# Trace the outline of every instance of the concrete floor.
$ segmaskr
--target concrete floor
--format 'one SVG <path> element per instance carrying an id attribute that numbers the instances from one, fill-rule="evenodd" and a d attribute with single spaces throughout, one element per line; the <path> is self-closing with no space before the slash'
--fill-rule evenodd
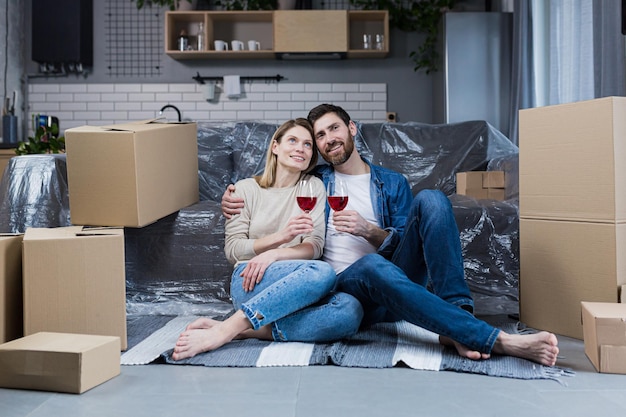
<path id="1" fill-rule="evenodd" d="M 273 368 L 212 368 L 164 365 L 123 366 L 121 375 L 81 395 L 4 389 L 0 389 L 0 416 L 4 417 L 151 416 L 251 416 L 258 417 L 359 416 L 363 417 L 378 416 L 534 416 L 566 417 L 581 416 L 624 416 L 626 412 L 626 375 L 598 374 L 585 355 L 582 341 L 559 336 L 561 358 L 557 365 L 575 370 L 576 376 L 562 378 L 565 385 L 549 380 L 519 380 L 449 372 L 418 371 L 405 368 L 381 369 L 356 369 L 331 366 Z"/>

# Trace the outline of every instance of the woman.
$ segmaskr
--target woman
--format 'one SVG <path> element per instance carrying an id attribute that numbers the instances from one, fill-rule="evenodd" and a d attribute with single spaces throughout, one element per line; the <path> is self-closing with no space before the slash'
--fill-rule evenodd
<path id="1" fill-rule="evenodd" d="M 240 214 L 226 221 L 225 253 L 229 261 L 236 264 L 231 279 L 231 295 L 236 312 L 223 322 L 202 317 L 190 324 L 177 341 L 171 358 L 177 360 L 192 357 L 199 353 L 214 350 L 235 339 L 252 337 L 265 340 L 310 342 L 336 340 L 353 335 L 358 329 L 363 313 L 361 306 L 354 297 L 341 293 L 331 293 L 336 281 L 334 270 L 325 262 L 313 260 L 322 257 L 325 232 L 325 190 L 321 180 L 306 174 L 316 165 L 318 152 L 313 137 L 312 127 L 306 119 L 300 118 L 283 123 L 274 134 L 267 152 L 265 170 L 261 176 L 240 181 L 236 184 L 237 194 L 245 200 L 245 207 Z M 313 182 L 317 201 L 314 209 L 305 213 L 296 205 L 297 183 L 303 178 Z"/>

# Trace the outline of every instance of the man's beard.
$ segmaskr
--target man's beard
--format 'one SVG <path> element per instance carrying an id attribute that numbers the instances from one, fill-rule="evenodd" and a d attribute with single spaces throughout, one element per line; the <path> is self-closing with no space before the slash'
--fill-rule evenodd
<path id="1" fill-rule="evenodd" d="M 354 150 L 354 139 L 350 136 L 347 141 L 343 142 L 343 152 L 332 156 L 327 155 L 326 152 L 322 155 L 323 159 L 330 164 L 334 166 L 340 165 L 344 163 L 349 159 L 351 155 Z"/>

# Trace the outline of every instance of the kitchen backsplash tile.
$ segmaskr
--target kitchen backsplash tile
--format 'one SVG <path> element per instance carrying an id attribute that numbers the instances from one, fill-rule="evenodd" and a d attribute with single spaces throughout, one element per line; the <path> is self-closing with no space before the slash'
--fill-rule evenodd
<path id="1" fill-rule="evenodd" d="M 203 86 L 196 83 L 148 84 L 135 83 L 123 84 L 29 84 L 28 115 L 45 114 L 59 117 L 61 130 L 84 125 L 99 125 L 119 123 L 130 120 L 143 120 L 159 117 L 159 111 L 165 104 L 172 104 L 180 110 L 183 120 L 205 121 L 258 120 L 279 123 L 289 118 L 306 117 L 309 109 L 318 104 L 328 102 L 344 107 L 354 119 L 365 123 L 386 121 L 387 87 L 385 83 L 246 83 L 242 84 L 242 97 L 237 100 L 227 98 L 222 89 L 222 84 L 218 83 L 213 101 L 206 101 L 203 92 Z M 178 114 L 172 109 L 168 109 L 163 113 L 169 120 L 175 120 Z"/>

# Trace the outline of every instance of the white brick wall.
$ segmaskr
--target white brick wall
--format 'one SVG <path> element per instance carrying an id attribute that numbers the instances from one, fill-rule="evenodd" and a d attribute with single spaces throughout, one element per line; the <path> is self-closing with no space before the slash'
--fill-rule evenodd
<path id="1" fill-rule="evenodd" d="M 363 122 L 378 122 L 386 120 L 387 86 L 381 83 L 355 84 L 339 83 L 335 84 L 319 83 L 314 84 L 247 82 L 242 84 L 242 97 L 236 100 L 227 98 L 222 92 L 222 84 L 218 82 L 214 101 L 208 102 L 204 99 L 203 86 L 197 83 L 175 84 L 29 84 L 28 118 L 35 114 L 44 114 L 59 117 L 61 130 L 84 125 L 102 125 L 120 123 L 131 120 L 143 120 L 159 117 L 159 111 L 165 104 L 173 104 L 181 110 L 183 120 L 205 121 L 260 120 L 277 123 L 296 117 L 306 117 L 309 109 L 321 103 L 327 102 L 342 106 L 348 111 L 353 119 Z M 175 121 L 177 117 L 175 110 L 166 109 L 163 116 Z"/>

